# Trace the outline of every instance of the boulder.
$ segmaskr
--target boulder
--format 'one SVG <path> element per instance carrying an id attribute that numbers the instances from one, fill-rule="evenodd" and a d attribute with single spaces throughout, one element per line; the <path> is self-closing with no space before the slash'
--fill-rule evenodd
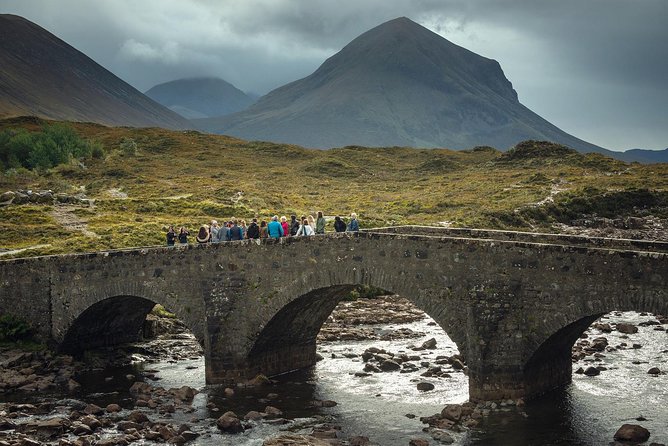
<path id="1" fill-rule="evenodd" d="M 414 438 L 409 441 L 409 446 L 429 446 L 430 443 L 429 440 L 420 438 Z"/>
<path id="2" fill-rule="evenodd" d="M 95 430 L 101 427 L 102 427 L 102 423 L 94 416 L 92 415 L 88 415 L 80 419 L 81 423 L 87 426 L 92 430 Z"/>
<path id="3" fill-rule="evenodd" d="M 282 416 L 283 412 L 279 409 L 275 407 L 271 406 L 266 406 L 264 410 L 264 412 L 267 416 L 269 418 L 278 418 Z"/>
<path id="4" fill-rule="evenodd" d="M 350 446 L 366 446 L 370 444 L 370 440 L 368 437 L 364 436 L 354 436 L 349 439 L 349 442 Z"/>
<path id="5" fill-rule="evenodd" d="M 277 437 L 265 440 L 262 444 L 264 446 L 331 446 L 330 442 L 316 438 L 317 437 L 294 434 L 283 434 Z"/>
<path id="6" fill-rule="evenodd" d="M 250 411 L 244 416 L 244 420 L 248 420 L 255 421 L 261 420 L 264 416 L 262 413 L 255 411 Z"/>
<path id="7" fill-rule="evenodd" d="M 650 432 L 646 429 L 639 425 L 627 424 L 623 424 L 617 431 L 614 435 L 614 440 L 625 441 L 627 442 L 640 443 L 644 442 L 648 440 L 650 436 Z"/>
<path id="8" fill-rule="evenodd" d="M 140 424 L 150 421 L 146 414 L 140 411 L 132 411 L 126 418 L 127 421 L 131 421 Z"/>
<path id="9" fill-rule="evenodd" d="M 585 369 L 584 374 L 587 376 L 596 376 L 600 374 L 600 370 L 598 368 L 592 367 L 587 367 L 589 368 Z"/>
<path id="10" fill-rule="evenodd" d="M 634 334 L 638 332 L 638 329 L 636 325 L 625 323 L 618 323 L 616 326 L 617 331 L 618 331 L 625 334 Z"/>
<path id="11" fill-rule="evenodd" d="M 661 370 L 657 367 L 653 367 L 649 369 L 647 373 L 651 375 L 658 375 L 662 374 Z"/>
<path id="12" fill-rule="evenodd" d="M 151 392 L 151 386 L 147 383 L 138 381 L 133 383 L 129 390 L 130 393 L 135 396 L 143 394 L 150 394 Z"/>
<path id="13" fill-rule="evenodd" d="M 379 366 L 382 371 L 386 372 L 399 370 L 402 367 L 396 361 L 389 359 L 384 361 Z"/>
<path id="14" fill-rule="evenodd" d="M 437 344 L 437 342 L 434 337 L 422 343 L 421 348 L 424 349 L 435 349 Z"/>
<path id="15" fill-rule="evenodd" d="M 221 431 L 229 433 L 238 433 L 244 430 L 240 420 L 234 412 L 229 411 L 219 417 L 216 422 L 217 426 Z"/>
<path id="16" fill-rule="evenodd" d="M 417 390 L 422 391 L 429 391 L 434 389 L 435 388 L 434 384 L 427 382 L 419 382 L 416 387 L 417 387 Z"/>
<path id="17" fill-rule="evenodd" d="M 89 404 L 84 408 L 83 412 L 89 415 L 100 415 L 104 413 L 104 409 L 94 404 Z"/>
<path id="18" fill-rule="evenodd" d="M 380 368 L 373 364 L 369 363 L 367 363 L 364 368 L 364 372 L 369 372 L 378 373 L 382 371 Z"/>
<path id="19" fill-rule="evenodd" d="M 450 444 L 454 443 L 454 439 L 450 434 L 443 430 L 439 429 L 433 429 L 430 433 L 433 439 L 437 441 L 442 444 Z"/>
<path id="20" fill-rule="evenodd" d="M 461 360 L 453 357 L 452 359 L 451 357 L 450 363 L 454 370 L 462 370 L 466 367 L 465 366 Z"/>
<path id="21" fill-rule="evenodd" d="M 131 429 L 141 430 L 144 427 L 140 424 L 132 421 L 120 421 L 117 425 L 117 429 L 120 431 L 127 431 Z"/>
<path id="22" fill-rule="evenodd" d="M 452 421 L 457 422 L 461 419 L 463 410 L 462 406 L 459 404 L 449 404 L 444 407 L 441 412 L 441 417 Z"/>
<path id="23" fill-rule="evenodd" d="M 187 441 L 191 441 L 199 437 L 199 434 L 191 431 L 189 430 L 187 430 L 180 433 L 180 435 Z"/>
<path id="24" fill-rule="evenodd" d="M 75 393 L 79 391 L 81 387 L 81 386 L 79 383 L 72 379 L 69 379 L 68 382 L 68 391 L 71 393 Z"/>
<path id="25" fill-rule="evenodd" d="M 192 388 L 188 386 L 182 386 L 181 388 L 175 389 L 170 389 L 170 391 L 175 398 L 181 401 L 191 401 L 198 392 L 197 390 Z"/>
<path id="26" fill-rule="evenodd" d="M 58 436 L 63 435 L 66 430 L 71 424 L 70 419 L 56 417 L 45 420 L 39 421 L 35 426 L 37 436 L 42 439 L 46 439 Z"/>
<path id="27" fill-rule="evenodd" d="M 112 404 L 107 405 L 105 409 L 107 413 L 116 413 L 121 411 L 122 409 L 120 405 L 112 403 Z"/>
<path id="28" fill-rule="evenodd" d="M 6 191 L 0 195 L 0 203 L 3 203 L 10 202 L 14 199 L 16 194 L 12 191 Z"/>

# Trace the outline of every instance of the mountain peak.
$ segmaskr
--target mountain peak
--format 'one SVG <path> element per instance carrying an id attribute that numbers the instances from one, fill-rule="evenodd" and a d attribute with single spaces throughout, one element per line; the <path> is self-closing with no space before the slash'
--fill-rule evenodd
<path id="1" fill-rule="evenodd" d="M 462 149 L 485 145 L 506 149 L 524 140 L 550 140 L 583 150 L 603 150 L 563 132 L 520 104 L 516 93 L 497 61 L 478 55 L 447 40 L 438 34 L 405 17 L 400 17 L 379 25 L 355 38 L 340 51 L 328 59 L 311 75 L 270 92 L 246 110 L 219 120 L 204 120 L 199 123 L 205 130 L 221 132 L 248 139 L 262 139 L 322 148 L 350 145 L 383 146 L 443 147 Z"/>
<path id="2" fill-rule="evenodd" d="M 190 123 L 182 117 L 153 101 L 70 45 L 36 24 L 20 16 L 5 14 L 0 16 L 0 111 L 0 117 L 34 115 L 49 119 L 94 122 L 109 125 L 125 125 L 141 127 L 156 126 L 171 128 L 190 128 Z"/>
<path id="3" fill-rule="evenodd" d="M 222 116 L 243 110 L 253 103 L 254 99 L 223 79 L 216 77 L 196 77 L 175 80 L 157 85 L 147 91 L 146 95 L 163 105 L 189 119 Z"/>

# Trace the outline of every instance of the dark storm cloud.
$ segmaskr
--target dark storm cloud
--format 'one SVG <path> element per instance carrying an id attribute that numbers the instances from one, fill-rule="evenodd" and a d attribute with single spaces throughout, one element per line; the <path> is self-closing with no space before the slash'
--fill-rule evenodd
<path id="1" fill-rule="evenodd" d="M 305 76 L 358 35 L 383 22 L 399 16 L 408 17 L 462 46 L 499 61 L 525 105 L 570 133 L 608 148 L 621 149 L 632 147 L 668 148 L 668 44 L 668 28 L 664 23 L 668 15 L 668 0 L 399 0 L 248 0 L 241 2 L 234 0 L 120 0 L 91 2 L 87 0 L 0 0 L 0 11 L 22 15 L 54 33 L 142 91 L 158 83 L 180 78 L 207 75 L 221 77 L 244 90 L 260 93 Z"/>

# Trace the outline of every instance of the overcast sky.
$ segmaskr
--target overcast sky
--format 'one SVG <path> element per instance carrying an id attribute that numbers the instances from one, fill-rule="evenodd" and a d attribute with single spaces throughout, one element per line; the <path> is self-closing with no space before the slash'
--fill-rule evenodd
<path id="1" fill-rule="evenodd" d="M 636 148 L 664 149 L 668 147 L 668 0 L 240 0 L 0 0 L 0 12 L 22 15 L 57 35 L 141 91 L 163 82 L 185 77 L 218 76 L 247 92 L 263 94 L 283 84 L 309 75 L 326 59 L 364 31 L 396 17 L 405 16 L 442 35 L 446 39 L 486 57 L 498 60 L 523 104 L 567 132 L 595 144 L 613 150 Z"/>

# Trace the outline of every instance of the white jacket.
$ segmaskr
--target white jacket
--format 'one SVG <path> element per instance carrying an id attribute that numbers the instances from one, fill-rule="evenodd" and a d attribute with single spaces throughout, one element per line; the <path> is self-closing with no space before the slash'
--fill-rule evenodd
<path id="1" fill-rule="evenodd" d="M 315 234 L 315 233 L 313 229 L 310 225 L 306 224 L 308 225 L 300 225 L 300 226 L 297 232 L 296 236 L 303 236 L 301 235 L 310 236 Z"/>

